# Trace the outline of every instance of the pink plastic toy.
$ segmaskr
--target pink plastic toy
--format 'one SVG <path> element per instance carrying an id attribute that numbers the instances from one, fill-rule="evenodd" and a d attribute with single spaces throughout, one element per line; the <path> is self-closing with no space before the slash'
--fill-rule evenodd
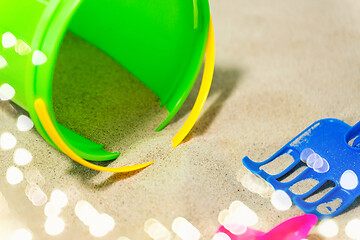
<path id="1" fill-rule="evenodd" d="M 246 232 L 240 235 L 234 235 L 223 226 L 222 225 L 216 233 L 224 233 L 229 236 L 231 240 L 299 240 L 306 239 L 309 233 L 313 226 L 317 223 L 318 219 L 315 215 L 309 214 L 292 218 L 284 222 L 277 226 L 267 233 L 248 228 Z"/>

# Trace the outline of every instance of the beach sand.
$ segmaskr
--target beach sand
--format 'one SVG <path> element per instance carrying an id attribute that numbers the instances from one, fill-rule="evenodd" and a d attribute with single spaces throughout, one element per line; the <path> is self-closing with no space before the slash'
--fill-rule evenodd
<path id="1" fill-rule="evenodd" d="M 185 121 L 195 101 L 200 84 L 200 77 L 182 108 L 169 125 L 160 132 L 155 132 L 156 127 L 165 119 L 167 112 L 156 96 L 139 81 L 113 60 L 72 34 L 67 34 L 59 56 L 54 78 L 54 105 L 57 119 L 60 123 L 98 143 L 105 144 L 108 151 L 121 151 L 120 158 L 105 164 L 112 167 L 126 166 L 154 160 L 154 164 L 140 171 L 124 174 L 114 174 L 94 171 L 79 165 L 51 146 L 33 129 L 27 132 L 19 132 L 16 125 L 17 117 L 25 112 L 14 104 L 7 102 L 0 103 L 0 133 L 11 132 L 17 139 L 16 147 L 8 151 L 0 150 L 0 234 L 7 237 L 15 228 L 26 227 L 33 233 L 33 239 L 95 239 L 75 214 L 74 209 L 78 200 L 87 200 L 101 213 L 107 213 L 115 219 L 115 228 L 102 239 L 116 239 L 123 235 L 133 240 L 150 239 L 144 230 L 145 220 L 155 218 L 171 231 L 171 224 L 176 217 L 184 217 L 200 230 L 203 239 L 211 239 L 219 226 L 218 214 L 236 200 L 241 201 L 259 215 L 259 222 L 253 227 L 266 232 L 288 218 L 304 214 L 296 205 L 286 211 L 278 211 L 272 206 L 268 194 L 261 195 L 252 192 L 242 184 L 240 176 L 248 176 L 249 172 L 242 164 L 242 158 L 247 156 L 256 161 L 265 160 L 312 123 L 323 118 L 337 118 L 351 125 L 360 120 L 360 2 L 353 0 L 296 0 L 292 1 L 280 0 L 224 0 L 210 2 L 216 35 L 216 63 L 214 80 L 210 95 L 200 118 L 184 143 L 172 150 L 171 140 Z M 60 189 L 68 195 L 69 202 L 60 215 L 66 224 L 64 232 L 52 238 L 44 230 L 44 206 L 36 207 L 29 200 L 25 193 L 29 184 L 37 184 L 48 197 L 54 189 Z M 32 163 L 20 168 L 26 178 L 17 185 L 9 185 L 6 180 L 6 170 L 14 165 L 13 156 L 15 148 L 26 148 L 33 156 Z M 348 239 L 344 230 L 347 223 L 360 215 L 359 199 L 346 211 L 333 219 L 339 227 L 339 234 L 333 238 L 326 238 L 317 234 L 317 228 L 313 228 L 311 239 Z M 281 164 L 276 162 L 269 171 L 275 171 Z"/>

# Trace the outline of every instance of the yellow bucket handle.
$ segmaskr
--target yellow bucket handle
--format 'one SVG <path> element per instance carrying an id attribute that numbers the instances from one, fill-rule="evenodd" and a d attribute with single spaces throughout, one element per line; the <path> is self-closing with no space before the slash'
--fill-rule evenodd
<path id="1" fill-rule="evenodd" d="M 210 16 L 209 35 L 206 50 L 206 56 L 205 61 L 204 72 L 200 90 L 193 108 L 188 118 L 182 127 L 172 140 L 173 144 L 173 149 L 180 144 L 188 134 L 193 127 L 199 117 L 208 96 L 212 82 L 214 72 L 215 60 L 215 41 L 212 17 Z"/>

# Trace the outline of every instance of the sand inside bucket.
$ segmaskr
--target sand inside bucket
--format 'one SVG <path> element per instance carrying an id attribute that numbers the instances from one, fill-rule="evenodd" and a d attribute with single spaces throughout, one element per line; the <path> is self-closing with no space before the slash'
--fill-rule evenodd
<path id="1" fill-rule="evenodd" d="M 95 142 L 106 145 L 106 149 L 110 151 L 122 151 L 141 139 L 153 136 L 155 130 L 167 116 L 168 112 L 165 108 L 160 107 L 160 101 L 154 93 L 113 59 L 92 45 L 71 33 L 67 33 L 60 50 L 55 71 L 53 85 L 53 93 L 54 111 L 58 122 L 66 127 Z"/>

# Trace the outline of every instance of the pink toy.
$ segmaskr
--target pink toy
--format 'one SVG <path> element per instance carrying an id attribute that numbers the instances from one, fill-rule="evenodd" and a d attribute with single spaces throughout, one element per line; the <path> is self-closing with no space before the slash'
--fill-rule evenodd
<path id="1" fill-rule="evenodd" d="M 267 233 L 248 228 L 246 232 L 240 235 L 234 235 L 223 226 L 222 225 L 216 233 L 222 232 L 229 236 L 231 240 L 298 240 L 307 239 L 309 232 L 316 223 L 317 223 L 318 219 L 315 215 L 308 214 L 306 215 L 298 216 L 290 219 L 280 224 Z"/>

